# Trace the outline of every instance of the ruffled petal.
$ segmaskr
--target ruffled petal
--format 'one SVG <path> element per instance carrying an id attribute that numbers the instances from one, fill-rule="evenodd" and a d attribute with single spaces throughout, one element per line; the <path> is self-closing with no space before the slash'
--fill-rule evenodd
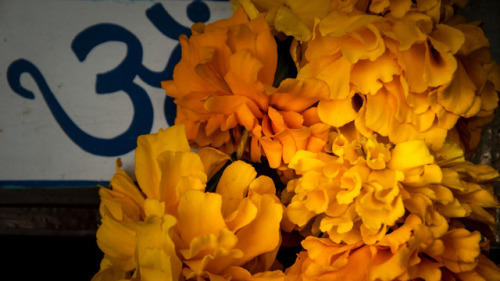
<path id="1" fill-rule="evenodd" d="M 160 191 L 159 186 L 162 174 L 158 165 L 157 160 L 159 155 L 166 151 L 175 151 L 190 152 L 190 147 L 186 137 L 184 125 L 175 125 L 164 130 L 160 129 L 158 133 L 140 136 L 137 141 L 138 145 L 135 154 L 135 171 L 138 183 L 142 190 L 149 198 L 160 199 Z"/>
<path id="2" fill-rule="evenodd" d="M 357 113 L 352 106 L 351 99 L 343 99 L 341 100 L 321 100 L 318 104 L 318 115 L 321 121 L 329 125 L 336 127 L 340 127 L 352 121 L 357 117 Z"/>
<path id="3" fill-rule="evenodd" d="M 212 234 L 214 235 L 218 235 L 221 228 L 225 228 L 225 223 L 221 212 L 222 198 L 219 194 L 209 193 L 204 193 L 197 190 L 189 190 L 181 194 L 178 213 L 179 213 L 178 225 L 180 235 L 184 241 L 191 242 L 195 237 Z"/>
<path id="4" fill-rule="evenodd" d="M 249 164 L 242 161 L 236 161 L 229 165 L 224 171 L 217 186 L 216 193 L 221 195 L 222 199 L 222 208 L 221 210 L 223 217 L 227 217 L 236 210 L 248 192 L 249 185 L 255 178 L 257 174 L 254 168 Z"/>
<path id="5" fill-rule="evenodd" d="M 388 165 L 391 169 L 394 169 L 402 171 L 416 167 L 424 165 L 431 164 L 434 162 L 434 157 L 430 153 L 426 145 L 423 141 L 416 140 L 402 143 L 396 145 L 392 151 L 392 158 Z"/>
<path id="6" fill-rule="evenodd" d="M 280 232 L 279 232 L 283 209 L 281 204 L 275 201 L 273 197 L 269 195 L 263 195 L 258 202 L 259 210 L 255 219 L 248 225 L 237 232 L 238 241 L 237 248 L 242 250 L 245 256 L 239 261 L 240 265 L 244 263 L 256 256 L 273 250 L 279 246 L 280 240 Z"/>

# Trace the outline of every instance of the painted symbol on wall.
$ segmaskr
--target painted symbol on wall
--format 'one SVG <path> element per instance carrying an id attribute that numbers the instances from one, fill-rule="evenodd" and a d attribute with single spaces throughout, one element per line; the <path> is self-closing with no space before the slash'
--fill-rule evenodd
<path id="1" fill-rule="evenodd" d="M 143 50 L 141 43 L 133 33 L 118 24 L 102 23 L 88 27 L 75 36 L 71 45 L 72 50 L 80 62 L 84 63 L 90 52 L 99 45 L 109 42 L 123 42 L 127 48 L 126 56 L 115 68 L 107 72 L 96 74 L 96 93 L 100 95 L 121 92 L 125 92 L 132 102 L 134 111 L 132 121 L 128 129 L 114 138 L 100 138 L 87 133 L 76 125 L 58 101 L 38 67 L 26 59 L 18 59 L 10 64 L 7 71 L 8 83 L 12 90 L 20 96 L 27 99 L 35 99 L 35 94 L 21 85 L 21 75 L 28 74 L 33 78 L 41 94 L 55 119 L 66 134 L 74 143 L 87 152 L 101 156 L 117 156 L 125 154 L 136 148 L 136 140 L 139 135 L 150 133 L 153 123 L 153 107 L 150 99 L 145 90 L 134 82 L 134 78 L 138 77 L 147 84 L 153 87 L 160 88 L 161 81 L 172 79 L 174 67 L 180 59 L 181 51 L 179 43 L 174 48 L 164 69 L 158 72 L 152 71 L 142 64 Z M 177 22 L 167 11 L 160 2 L 146 10 L 146 15 L 150 22 L 165 36 L 177 41 L 180 34 L 191 35 L 190 29 Z M 187 17 L 194 22 L 207 22 L 210 17 L 210 10 L 204 2 L 196 0 L 187 5 Z M 167 96 L 164 106 L 165 117 L 170 125 L 174 123 L 176 109 L 172 99 Z"/>

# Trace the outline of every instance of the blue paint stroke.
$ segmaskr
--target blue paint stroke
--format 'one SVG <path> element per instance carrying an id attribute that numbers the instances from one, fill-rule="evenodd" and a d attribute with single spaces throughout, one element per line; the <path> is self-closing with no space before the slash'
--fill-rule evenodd
<path id="1" fill-rule="evenodd" d="M 124 42 L 128 48 L 128 52 L 121 64 L 111 71 L 97 75 L 96 90 L 97 94 L 107 94 L 119 91 L 124 91 L 132 101 L 134 112 L 133 119 L 128 129 L 120 135 L 110 139 L 99 138 L 90 135 L 80 129 L 68 115 L 57 100 L 39 69 L 32 63 L 25 59 L 16 60 L 8 67 L 7 76 L 9 84 L 13 91 L 23 97 L 30 99 L 35 97 L 33 93 L 21 85 L 20 79 L 22 74 L 29 73 L 35 81 L 52 114 L 68 137 L 83 150 L 99 156 L 117 156 L 125 154 L 136 148 L 136 136 L 149 133 L 152 127 L 153 119 L 153 108 L 150 100 L 144 89 L 133 83 L 135 72 L 142 59 L 142 48 L 136 37 L 125 29 L 119 26 L 111 24 L 99 24 L 85 30 L 75 37 L 72 46 L 73 50 L 80 61 L 83 61 L 91 50 L 102 43 L 112 41 Z"/>
<path id="2" fill-rule="evenodd" d="M 185 34 L 186 36 L 190 36 L 191 32 L 190 28 L 184 26 L 177 22 L 167 11 L 162 4 L 157 3 L 146 11 L 146 15 L 153 25 L 165 36 L 172 39 L 177 40 L 181 34 Z M 172 79 L 175 66 L 181 60 L 181 48 L 178 43 L 170 55 L 167 65 L 162 72 L 153 72 L 147 69 L 143 66 L 138 72 L 138 74 L 143 81 L 154 87 L 161 87 L 161 81 Z M 194 22 L 207 22 L 210 18 L 210 9 L 203 1 L 195 0 L 187 6 L 187 14 L 189 19 Z M 176 106 L 173 98 L 167 96 L 164 105 L 164 114 L 169 125 L 173 125 L 175 123 L 176 111 Z"/>
<path id="3" fill-rule="evenodd" d="M 161 88 L 161 81 L 172 79 L 175 65 L 181 60 L 181 48 L 179 43 L 174 48 L 164 69 L 158 72 L 152 71 L 142 64 L 143 52 L 142 45 L 135 35 L 126 29 L 118 25 L 107 23 L 103 23 L 89 27 L 78 34 L 72 42 L 71 47 L 79 61 L 83 62 L 94 48 L 105 43 L 114 41 L 124 43 L 127 47 L 127 54 L 118 66 L 108 72 L 96 74 L 96 94 L 110 94 L 121 91 L 125 92 L 132 101 L 134 112 L 133 119 L 127 131 L 114 138 L 107 139 L 91 136 L 79 128 L 62 107 L 53 93 L 39 69 L 32 63 L 25 59 L 19 59 L 11 63 L 7 71 L 8 82 L 13 91 L 24 98 L 35 99 L 34 93 L 21 85 L 20 76 L 25 73 L 30 74 L 35 81 L 52 114 L 63 130 L 71 140 L 85 151 L 100 156 L 117 156 L 125 154 L 135 149 L 137 136 L 150 133 L 153 122 L 153 108 L 150 100 L 145 90 L 133 82 L 136 76 L 140 77 L 143 81 L 151 86 Z M 166 37 L 177 40 L 181 34 L 191 35 L 191 30 L 177 22 L 166 10 L 161 3 L 156 3 L 146 11 L 146 15 L 153 25 Z M 206 3 L 199 0 L 194 0 L 187 7 L 188 18 L 194 22 L 207 22 L 210 18 L 210 11 Z M 166 97 L 164 107 L 164 113 L 169 125 L 175 124 L 176 108 L 172 98 Z"/>

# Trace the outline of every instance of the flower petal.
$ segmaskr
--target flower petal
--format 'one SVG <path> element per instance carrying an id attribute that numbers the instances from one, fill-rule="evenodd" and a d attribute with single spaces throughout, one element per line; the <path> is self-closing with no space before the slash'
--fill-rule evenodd
<path id="1" fill-rule="evenodd" d="M 231 159 L 229 155 L 219 150 L 209 147 L 204 147 L 199 150 L 198 154 L 203 164 L 208 179 L 212 178 L 213 175 L 223 167 L 225 163 Z"/>
<path id="2" fill-rule="evenodd" d="M 219 194 L 211 193 L 206 193 L 196 190 L 189 190 L 181 195 L 178 210 L 179 215 L 178 224 L 179 233 L 183 241 L 190 243 L 195 237 L 212 234 L 214 235 L 218 235 L 221 228 L 225 228 L 225 223 L 221 213 L 222 198 Z"/>
<path id="3" fill-rule="evenodd" d="M 340 127 L 352 121 L 357 117 L 357 113 L 354 109 L 352 105 L 351 99 L 343 99 L 341 100 L 323 100 L 319 101 L 318 106 L 318 114 L 321 121 L 332 126 L 336 127 Z"/>
<path id="4" fill-rule="evenodd" d="M 430 154 L 429 150 L 424 142 L 419 140 L 415 140 L 402 143 L 396 145 L 392 151 L 392 158 L 388 165 L 391 169 L 403 171 L 409 169 L 420 166 L 425 165 L 432 164 L 434 161 L 434 157 Z"/>
<path id="5" fill-rule="evenodd" d="M 157 159 L 160 154 L 166 151 L 177 151 L 190 152 L 190 147 L 186 137 L 184 125 L 175 125 L 164 130 L 160 129 L 157 134 L 151 134 L 139 136 L 137 141 L 138 145 L 135 154 L 135 173 L 140 187 L 147 197 L 155 199 L 160 199 L 160 193 L 159 186 L 162 174 L 158 165 Z"/>
<path id="6" fill-rule="evenodd" d="M 161 181 L 158 188 L 159 190 L 160 199 L 158 200 L 165 202 L 168 212 L 175 215 L 177 210 L 177 206 L 180 196 L 187 190 L 191 189 L 204 190 L 207 181 L 207 177 L 205 173 L 205 169 L 198 155 L 193 152 L 178 152 L 166 151 L 158 157 L 159 166 L 162 172 L 161 177 Z"/>
<path id="7" fill-rule="evenodd" d="M 241 161 L 235 161 L 224 170 L 216 189 L 216 193 L 221 195 L 222 201 L 221 211 L 223 217 L 227 217 L 236 210 L 248 192 L 249 185 L 255 178 L 257 174 L 254 168 L 248 163 Z"/>
<path id="8" fill-rule="evenodd" d="M 280 240 L 280 224 L 283 210 L 282 205 L 275 200 L 274 196 L 268 195 L 263 195 L 260 200 L 258 208 L 259 210 L 256 218 L 249 224 L 237 231 L 238 243 L 236 247 L 244 252 L 244 257 L 239 262 L 240 265 L 255 257 L 261 254 L 272 251 L 279 246 Z"/>

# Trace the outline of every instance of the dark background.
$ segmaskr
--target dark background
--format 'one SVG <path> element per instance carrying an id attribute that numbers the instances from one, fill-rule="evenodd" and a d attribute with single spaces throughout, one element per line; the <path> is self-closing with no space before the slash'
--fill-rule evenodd
<path id="1" fill-rule="evenodd" d="M 19 189 L 0 189 L 0 254 L 3 258 L 0 262 L 0 280 L 5 281 L 44 280 L 60 280 L 89 281 L 98 270 L 103 254 L 97 247 L 95 235 L 99 222 L 98 208 L 99 204 L 98 187 L 47 188 L 28 187 Z"/>

